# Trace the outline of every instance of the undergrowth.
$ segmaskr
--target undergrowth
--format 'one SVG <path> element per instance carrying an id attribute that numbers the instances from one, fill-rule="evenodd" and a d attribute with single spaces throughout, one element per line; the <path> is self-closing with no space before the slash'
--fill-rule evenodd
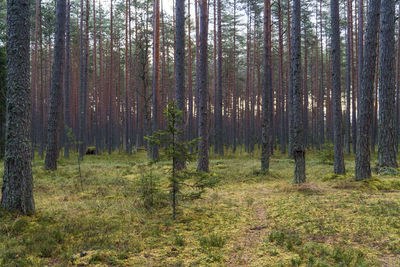
<path id="1" fill-rule="evenodd" d="M 171 220 L 168 194 L 170 163 L 166 161 L 151 166 L 151 172 L 141 170 L 147 161 L 145 151 L 131 156 L 120 154 L 86 156 L 81 164 L 83 191 L 81 189 L 77 163 L 73 155 L 68 159 L 61 158 L 58 171 L 50 172 L 43 169 L 43 161 L 36 156 L 33 162 L 34 189 L 37 212 L 32 216 L 22 216 L 0 211 L 0 266 L 63 266 L 70 265 L 145 266 L 207 266 L 236 265 L 261 266 L 400 266 L 399 256 L 400 200 L 398 196 L 400 188 L 400 180 L 395 172 L 381 172 L 365 182 L 354 182 L 354 158 L 346 156 L 347 175 L 339 176 L 331 174 L 334 166 L 321 162 L 321 153 L 309 151 L 307 155 L 307 184 L 300 186 L 292 185 L 293 169 L 293 160 L 277 152 L 271 159 L 271 170 L 266 173 L 259 172 L 258 152 L 253 156 L 227 153 L 225 158 L 211 154 L 210 177 L 218 177 L 221 181 L 215 188 L 206 190 L 201 199 L 182 201 L 180 205 L 180 214 L 176 221 Z M 187 168 L 195 170 L 195 163 L 190 163 Z M 260 234 L 260 240 L 254 238 Z"/>

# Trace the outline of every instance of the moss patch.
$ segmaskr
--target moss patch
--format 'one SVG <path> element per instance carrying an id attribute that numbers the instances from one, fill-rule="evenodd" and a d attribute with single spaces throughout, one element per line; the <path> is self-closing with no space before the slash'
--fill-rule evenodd
<path id="1" fill-rule="evenodd" d="M 131 156 L 122 154 L 102 155 L 91 155 L 82 161 L 82 192 L 76 160 L 61 158 L 58 171 L 50 172 L 43 170 L 43 161 L 36 157 L 33 166 L 37 212 L 34 216 L 17 216 L 0 210 L 0 266 L 82 265 L 148 266 L 233 265 L 263 266 L 368 266 L 399 266 L 400 206 L 399 192 L 400 181 L 395 173 L 379 174 L 364 182 L 354 182 L 354 161 L 353 157 L 346 156 L 346 168 L 351 171 L 346 176 L 331 175 L 333 167 L 322 160 L 326 155 L 314 152 L 307 152 L 307 184 L 300 186 L 292 185 L 293 161 L 278 153 L 271 158 L 271 170 L 267 173 L 259 172 L 259 154 L 250 155 L 228 154 L 223 158 L 212 155 L 210 164 L 212 176 L 218 177 L 222 181 L 213 189 L 207 190 L 202 199 L 191 201 L 180 201 L 177 221 L 172 221 L 168 199 L 159 199 L 163 203 L 148 211 L 143 205 L 138 187 L 141 177 L 141 165 L 146 163 L 145 151 Z M 152 174 L 156 176 L 165 195 L 168 191 L 169 162 L 162 162 L 151 167 Z M 189 164 L 189 168 L 195 169 L 195 164 Z"/>

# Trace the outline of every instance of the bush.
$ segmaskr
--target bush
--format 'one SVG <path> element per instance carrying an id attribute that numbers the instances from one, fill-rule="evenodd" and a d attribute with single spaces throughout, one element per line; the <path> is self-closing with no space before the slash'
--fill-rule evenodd
<path id="1" fill-rule="evenodd" d="M 333 165 L 334 163 L 334 148 L 332 144 L 326 144 L 324 149 L 319 150 L 318 152 L 318 156 L 320 160 L 320 163 L 324 164 Z"/>
<path id="2" fill-rule="evenodd" d="M 383 167 L 379 169 L 379 174 L 385 176 L 397 176 L 399 175 L 399 171 L 397 169 L 389 167 Z"/>

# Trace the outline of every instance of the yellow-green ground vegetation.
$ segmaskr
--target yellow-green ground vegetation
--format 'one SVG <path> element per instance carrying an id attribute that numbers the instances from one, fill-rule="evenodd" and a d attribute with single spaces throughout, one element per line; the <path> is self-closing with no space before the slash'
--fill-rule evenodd
<path id="1" fill-rule="evenodd" d="M 271 169 L 269 173 L 260 173 L 259 168 L 259 155 L 229 154 L 222 158 L 212 156 L 210 162 L 211 176 L 219 179 L 219 183 L 213 188 L 206 191 L 199 200 L 179 200 L 177 220 L 172 220 L 168 193 L 169 189 L 170 162 L 161 162 L 148 167 L 145 151 L 129 156 L 121 153 L 86 156 L 81 164 L 82 179 L 79 175 L 76 154 L 69 159 L 60 159 L 58 170 L 53 172 L 43 170 L 43 160 L 36 158 L 33 163 L 34 188 L 37 211 L 33 216 L 23 216 L 0 211 L 0 266 L 113 266 L 384 266 L 400 266 L 400 177 L 397 170 L 384 170 L 366 182 L 354 182 L 354 157 L 346 157 L 347 176 L 337 176 L 332 174 L 333 167 L 326 153 L 307 152 L 307 184 L 297 186 L 292 184 L 293 160 L 278 152 L 271 158 Z M 190 163 L 187 168 L 195 170 L 195 163 Z M 151 191 L 145 179 L 151 179 Z"/>

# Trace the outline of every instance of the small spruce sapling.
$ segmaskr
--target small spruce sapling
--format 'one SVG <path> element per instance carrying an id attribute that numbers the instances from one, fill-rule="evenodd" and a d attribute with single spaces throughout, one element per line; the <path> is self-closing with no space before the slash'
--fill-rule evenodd
<path id="1" fill-rule="evenodd" d="M 172 215 L 173 219 L 176 219 L 176 212 L 178 196 L 182 199 L 188 199 L 188 200 L 200 198 L 205 189 L 212 187 L 218 182 L 217 178 L 210 176 L 206 173 L 191 172 L 185 168 L 181 168 L 180 162 L 186 163 L 195 160 L 198 151 L 191 152 L 189 148 L 192 147 L 196 147 L 200 139 L 198 138 L 188 141 L 181 141 L 179 137 L 183 135 L 183 130 L 177 127 L 183 122 L 183 112 L 177 108 L 177 104 L 173 101 L 168 104 L 164 113 L 167 123 L 166 129 L 157 131 L 151 136 L 146 137 L 150 144 L 156 144 L 163 148 L 164 152 L 158 160 L 164 158 L 168 160 L 172 160 L 172 168 L 170 177 L 169 177 L 172 202 Z M 183 191 L 184 186 L 187 190 Z"/>

